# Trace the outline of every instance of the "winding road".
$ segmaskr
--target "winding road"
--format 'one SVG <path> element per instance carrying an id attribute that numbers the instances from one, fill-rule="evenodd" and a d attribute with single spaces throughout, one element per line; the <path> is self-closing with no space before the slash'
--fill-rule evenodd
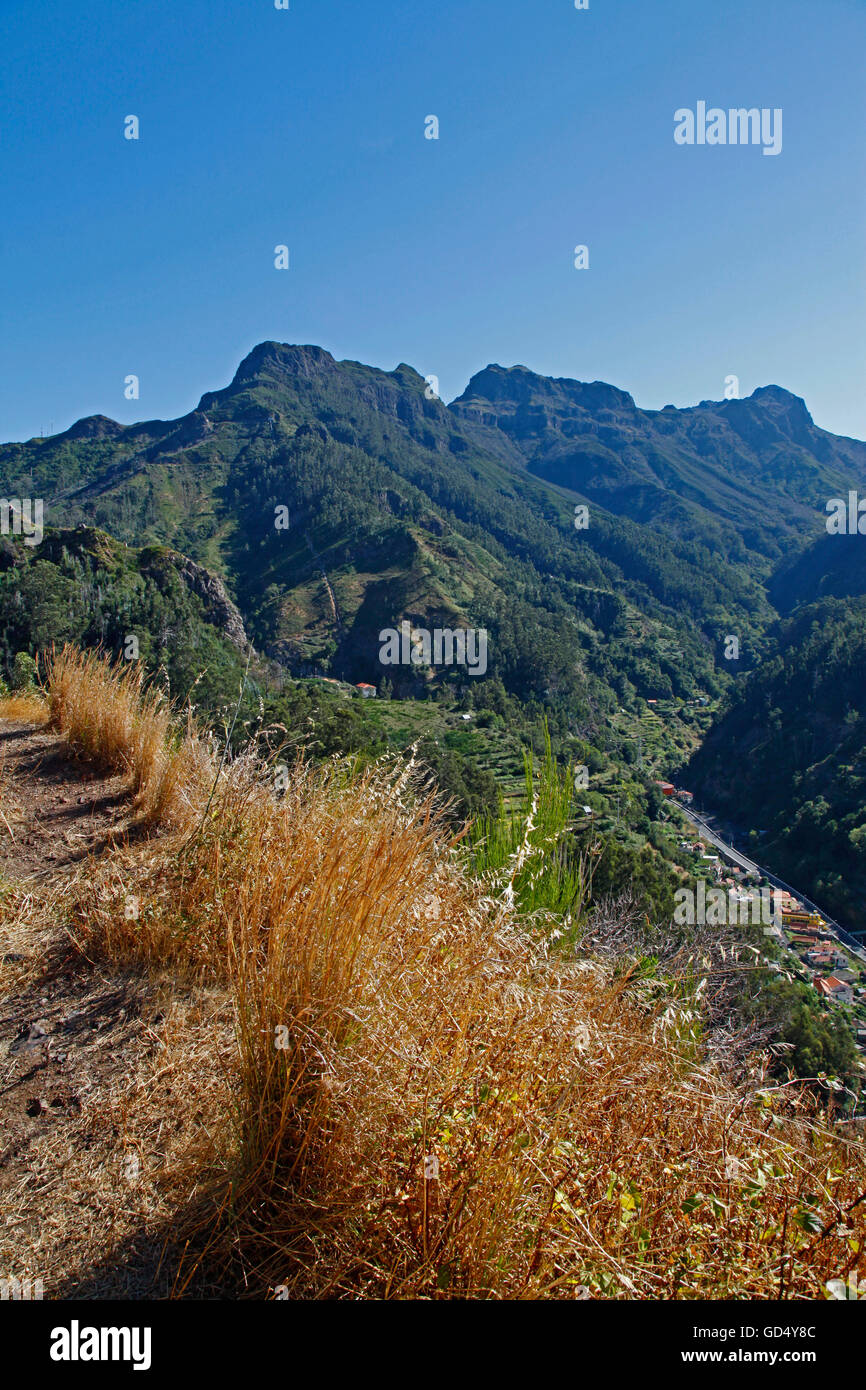
<path id="1" fill-rule="evenodd" d="M 829 928 L 862 962 L 866 963 L 866 949 L 863 944 L 800 891 L 777 877 L 764 867 L 737 851 L 723 840 L 706 819 L 690 808 L 677 801 L 678 805 L 687 819 L 695 825 L 706 839 L 723 852 L 726 858 L 745 870 L 756 874 L 776 887 L 788 892 L 810 910 L 820 914 Z"/>

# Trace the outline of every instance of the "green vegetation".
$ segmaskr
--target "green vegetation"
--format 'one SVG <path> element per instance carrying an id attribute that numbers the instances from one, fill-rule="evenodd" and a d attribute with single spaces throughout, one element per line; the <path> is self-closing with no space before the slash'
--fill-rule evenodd
<path id="1" fill-rule="evenodd" d="M 859 549 L 812 544 L 827 498 L 857 484 L 866 471 L 866 446 L 816 430 L 802 401 L 772 386 L 745 400 L 644 412 L 615 387 L 541 378 L 523 368 L 486 368 L 451 407 L 426 396 L 424 379 L 404 364 L 390 373 L 333 358 L 321 349 L 265 342 L 247 356 L 229 387 L 207 394 L 188 417 L 124 427 L 95 416 L 54 438 L 0 446 L 0 471 L 6 492 L 43 497 L 49 525 L 39 547 L 0 537 L 0 678 L 18 690 L 32 686 L 37 656 L 65 641 L 141 663 L 178 708 L 191 703 L 201 724 L 230 734 L 235 748 L 257 739 L 275 761 L 296 747 L 317 761 L 350 753 L 362 767 L 393 753 L 411 753 L 420 779 L 433 778 L 453 827 L 473 821 L 466 847 L 475 869 L 528 910 L 559 914 L 568 941 L 585 908 L 628 892 L 651 923 L 671 917 L 675 884 L 698 871 L 673 810 L 654 783 L 673 777 L 754 834 L 753 853 L 853 925 L 866 924 L 866 714 L 860 696 L 866 651 L 866 574 Z M 488 633 L 489 669 L 381 666 L 379 632 L 406 619 L 418 627 L 478 627 Z M 842 1067 L 832 1030 L 802 1014 L 803 1000 L 770 984 L 764 991 L 798 1066 Z M 740 661 L 723 657 L 728 634 L 739 637 Z M 576 505 L 589 507 L 589 526 L 575 529 Z M 377 699 L 361 699 L 356 682 L 376 686 Z"/>
<path id="2" fill-rule="evenodd" d="M 35 689 L 37 676 L 37 663 L 27 652 L 21 651 L 16 654 L 12 662 L 9 680 L 9 688 L 14 691 L 21 692 Z"/>
<path id="3" fill-rule="evenodd" d="M 0 661 L 12 688 L 19 689 L 34 681 L 36 670 L 34 657 L 54 644 L 73 641 L 84 647 L 99 647 L 114 657 L 130 656 L 127 638 L 135 637 L 137 656 L 151 673 L 160 672 L 173 698 L 181 702 L 194 692 L 195 701 L 212 711 L 236 695 L 243 661 L 215 619 L 182 576 L 182 557 L 134 550 L 95 530 L 82 529 L 47 533 L 41 546 L 33 549 L 4 542 L 0 551 Z"/>
<path id="4" fill-rule="evenodd" d="M 735 822 L 752 829 L 752 852 L 782 877 L 795 883 L 849 927 L 866 929 L 866 708 L 862 675 L 866 669 L 866 598 L 828 598 L 800 609 L 778 626 L 777 650 L 745 684 L 737 688 L 687 772 L 709 802 Z"/>
<path id="5" fill-rule="evenodd" d="M 474 820 L 468 839 L 470 864 L 475 873 L 489 880 L 497 892 L 502 893 L 524 914 L 543 910 L 564 917 L 568 926 L 580 924 L 589 897 L 590 875 L 586 857 L 580 853 L 570 833 L 572 806 L 571 770 L 557 764 L 552 751 L 549 734 L 545 728 L 544 759 L 536 772 L 531 751 L 525 754 L 525 797 L 520 804 L 506 808 L 501 798 L 496 809 Z"/>
<path id="6" fill-rule="evenodd" d="M 831 1015 L 817 1004 L 814 990 L 804 983 L 775 977 L 763 971 L 753 976 L 749 990 L 740 999 L 740 1013 L 744 1021 L 768 1030 L 779 1049 L 776 1068 L 777 1074 L 783 1075 L 789 1070 L 804 1078 L 833 1077 L 852 1091 L 849 1097 L 837 1097 L 837 1104 L 850 1110 L 858 1085 L 858 1056 L 847 1021 L 838 1015 Z"/>

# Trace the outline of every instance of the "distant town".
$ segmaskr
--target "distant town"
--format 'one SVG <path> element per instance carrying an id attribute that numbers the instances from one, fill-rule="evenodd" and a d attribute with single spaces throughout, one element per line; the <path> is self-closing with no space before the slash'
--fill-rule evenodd
<path id="1" fill-rule="evenodd" d="M 687 819 L 703 831 L 696 839 L 680 838 L 679 845 L 693 873 L 725 891 L 731 910 L 727 921 L 746 921 L 742 908 L 750 903 L 757 893 L 772 892 L 775 912 L 772 923 L 763 927 L 764 935 L 775 939 L 780 951 L 779 960 L 767 960 L 768 968 L 795 976 L 813 987 L 819 999 L 830 1008 L 844 1010 L 861 1057 L 860 1070 L 866 1076 L 866 950 L 838 924 L 827 919 L 815 906 L 801 899 L 747 857 L 732 848 L 693 810 L 694 794 L 665 780 L 655 781 L 661 792 L 678 805 Z"/>

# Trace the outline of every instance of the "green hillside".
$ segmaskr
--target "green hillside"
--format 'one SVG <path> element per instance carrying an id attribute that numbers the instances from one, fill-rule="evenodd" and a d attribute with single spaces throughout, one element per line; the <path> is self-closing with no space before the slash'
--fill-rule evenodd
<path id="1" fill-rule="evenodd" d="M 609 385 L 542 378 L 524 368 L 487 367 L 449 408 L 404 363 L 390 372 L 336 359 L 322 349 L 269 342 L 250 351 L 227 387 L 205 394 L 194 411 L 177 421 L 149 421 L 125 427 L 100 416 L 83 419 L 59 436 L 0 446 L 0 472 L 7 495 L 41 496 L 50 532 L 40 547 L 4 538 L 4 661 L 69 637 L 119 653 L 125 633 L 138 632 L 147 664 L 167 671 L 179 696 L 205 650 L 209 674 L 195 689 L 199 708 L 211 715 L 233 699 L 248 638 L 253 646 L 241 726 L 254 722 L 254 708 L 315 720 L 321 748 L 364 749 L 370 756 L 414 741 L 415 714 L 392 717 L 386 707 L 428 706 L 486 716 L 486 729 L 421 731 L 429 759 L 465 808 L 491 799 L 484 770 L 507 795 L 521 775 L 521 749 L 538 745 L 545 718 L 560 757 L 594 765 L 592 786 L 622 828 L 636 793 L 621 790 L 633 773 L 650 782 L 688 764 L 719 701 L 742 698 L 774 656 L 777 614 L 826 579 L 813 580 L 826 498 L 861 484 L 866 474 L 866 446 L 816 429 L 803 402 L 777 387 L 764 387 L 746 401 L 706 402 L 687 410 L 641 411 L 627 393 Z M 382 664 L 380 632 L 404 624 L 427 630 L 485 630 L 487 669 L 471 676 L 463 664 Z M 375 686 L 381 701 L 363 710 L 313 676 Z M 497 721 L 507 730 L 507 748 L 500 751 Z M 736 659 L 725 654 L 732 635 L 740 648 Z M 222 630 L 231 610 L 234 641 Z"/>
<path id="2" fill-rule="evenodd" d="M 802 401 L 773 386 L 745 400 L 650 412 L 613 386 L 541 378 L 523 368 L 487 367 L 449 408 L 404 364 L 389 372 L 335 359 L 321 348 L 262 343 L 245 358 L 228 387 L 206 394 L 187 417 L 125 426 L 93 416 L 55 437 L 0 446 L 4 495 L 43 499 L 47 530 L 39 545 L 9 533 L 0 542 L 0 657 L 7 680 L 21 683 L 31 658 L 66 640 L 141 662 L 179 707 L 193 703 L 199 721 L 239 746 L 254 737 L 276 761 L 302 749 L 316 760 L 349 753 L 365 763 L 397 752 L 411 755 L 418 777 L 435 779 L 454 823 L 526 813 L 525 760 L 551 757 L 577 779 L 561 868 L 569 882 L 584 857 L 595 866 L 591 897 L 630 894 L 648 921 L 670 919 L 673 888 L 702 871 L 656 781 L 676 776 L 753 836 L 754 853 L 854 924 L 866 924 L 861 903 L 866 874 L 863 804 L 866 728 L 859 712 L 866 615 L 860 539 L 825 536 L 825 505 L 866 480 L 866 446 L 816 429 Z M 382 632 L 405 624 L 409 631 L 485 631 L 487 663 L 473 674 L 461 661 L 382 662 Z M 793 995 L 779 1006 L 797 1038 L 802 1001 Z"/>
<path id="3" fill-rule="evenodd" d="M 866 929 L 866 704 L 863 685 L 866 668 L 866 597 L 847 600 L 830 598 L 804 606 L 777 628 L 775 653 L 736 691 L 689 768 L 688 777 L 708 803 L 751 832 L 753 851 L 780 875 L 801 886 L 849 926 Z"/>
<path id="4" fill-rule="evenodd" d="M 131 545 L 168 544 L 222 577 L 257 648 L 296 674 L 315 672 L 378 683 L 378 631 L 405 618 L 430 627 L 471 626 L 489 631 L 490 673 L 521 699 L 564 700 L 583 723 L 598 729 L 614 706 L 641 697 L 686 697 L 697 687 L 719 694 L 730 675 L 719 655 L 726 632 L 739 633 L 745 660 L 755 660 L 771 612 L 760 582 L 730 544 L 728 559 L 708 538 L 649 525 L 627 482 L 599 497 L 545 481 L 474 433 L 459 409 L 428 398 L 423 379 L 405 365 L 390 373 L 335 360 L 321 349 L 263 343 L 245 359 L 228 388 L 204 395 L 196 411 L 178 422 L 153 421 L 125 428 L 99 417 L 81 421 L 59 437 L 0 447 L 0 468 L 7 490 L 41 495 L 52 526 L 96 525 Z M 574 529 L 575 498 L 591 498 L 587 529 Z M 412 669 L 397 673 L 402 694 L 420 693 L 421 681 Z M 693 449 L 691 467 L 702 467 L 700 452 Z"/>

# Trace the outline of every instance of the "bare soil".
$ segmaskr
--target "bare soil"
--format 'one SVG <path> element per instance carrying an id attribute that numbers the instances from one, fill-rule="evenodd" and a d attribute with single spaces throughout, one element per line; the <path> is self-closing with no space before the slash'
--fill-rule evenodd
<path id="1" fill-rule="evenodd" d="M 64 922 L 64 905 L 72 889 L 86 886 L 102 855 L 136 838 L 131 796 L 121 776 L 100 773 L 74 757 L 59 737 L 41 727 L 1 721 L 0 726 L 0 1277 L 42 1279 L 45 1298 L 146 1298 L 171 1296 L 178 1264 L 171 1253 L 173 1216 L 191 1197 L 190 1169 L 197 1165 L 208 1097 L 173 1093 L 172 1082 L 183 1075 L 191 1031 L 207 1012 L 207 1001 L 131 972 L 119 972 L 83 953 Z"/>

